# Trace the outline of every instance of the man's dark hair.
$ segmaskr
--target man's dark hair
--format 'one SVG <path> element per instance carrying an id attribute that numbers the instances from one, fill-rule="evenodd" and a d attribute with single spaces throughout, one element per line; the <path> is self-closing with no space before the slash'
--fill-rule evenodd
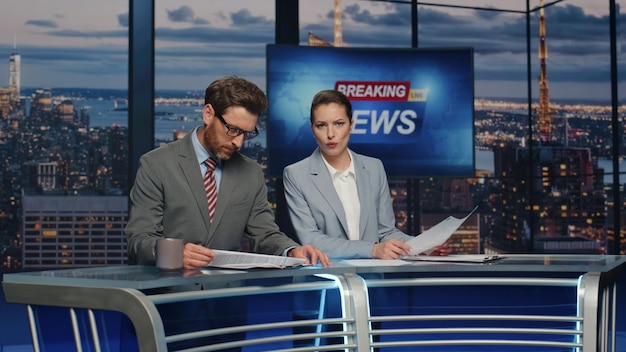
<path id="1" fill-rule="evenodd" d="M 217 115 L 222 115 L 226 109 L 232 106 L 238 106 L 243 107 L 249 112 L 253 114 L 260 115 L 267 107 L 267 98 L 264 92 L 255 84 L 245 79 L 235 76 L 226 76 L 213 82 L 205 89 L 205 104 L 211 104 Z"/>

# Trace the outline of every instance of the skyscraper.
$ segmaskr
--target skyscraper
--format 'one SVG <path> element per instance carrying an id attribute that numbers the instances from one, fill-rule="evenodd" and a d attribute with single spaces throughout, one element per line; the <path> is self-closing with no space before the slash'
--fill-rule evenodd
<path id="1" fill-rule="evenodd" d="M 24 191 L 22 198 L 22 227 L 23 231 L 22 268 L 43 268 L 80 267 L 100 265 L 121 265 L 126 263 L 126 246 L 123 228 L 128 219 L 128 198 L 124 196 L 79 195 L 70 197 L 63 195 L 42 195 Z"/>
<path id="2" fill-rule="evenodd" d="M 12 53 L 9 58 L 9 82 L 10 98 L 11 102 L 17 104 L 20 100 L 20 82 L 21 58 L 20 54 L 16 53 Z"/>
<path id="3" fill-rule="evenodd" d="M 547 73 L 547 53 L 544 9 L 542 0 L 540 4 L 539 21 L 539 60 L 541 73 L 539 79 L 539 106 L 536 112 L 538 120 L 539 143 L 519 147 L 513 144 L 493 146 L 496 176 L 502 178 L 497 185 L 499 189 L 491 198 L 490 240 L 486 247 L 499 252 L 576 253 L 607 254 L 606 203 L 607 196 L 602 183 L 603 170 L 599 168 L 590 148 L 575 148 L 568 145 L 567 121 L 565 112 L 554 109 L 550 106 Z M 558 125 L 553 123 L 553 118 L 561 118 L 566 132 L 560 134 L 555 132 Z"/>

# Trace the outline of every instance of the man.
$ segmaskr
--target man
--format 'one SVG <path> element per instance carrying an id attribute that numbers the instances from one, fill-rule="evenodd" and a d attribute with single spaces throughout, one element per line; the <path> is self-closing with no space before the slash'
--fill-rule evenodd
<path id="1" fill-rule="evenodd" d="M 256 126 L 259 115 L 267 108 L 267 98 L 263 91 L 253 83 L 238 77 L 228 76 L 212 82 L 205 92 L 205 103 L 202 114 L 203 124 L 182 139 L 153 150 L 141 157 L 135 183 L 130 194 L 131 207 L 129 221 L 125 229 L 127 235 L 129 263 L 155 266 L 154 250 L 157 239 L 165 237 L 183 239 L 183 269 L 188 270 L 200 269 L 211 263 L 215 256 L 213 249 L 228 250 L 241 250 L 242 240 L 250 240 L 253 251 L 264 254 L 283 255 L 305 259 L 307 264 L 331 265 L 328 256 L 311 245 L 301 246 L 279 230 L 268 202 L 264 174 L 259 164 L 237 152 L 245 140 L 255 137 L 258 133 Z M 178 304 L 158 305 L 167 335 L 186 333 L 193 330 L 212 329 L 227 326 L 238 326 L 245 323 L 245 306 L 239 297 L 227 297 L 210 302 L 191 301 Z M 242 333 L 226 336 L 216 336 L 204 341 L 176 343 L 169 347 L 184 348 L 245 339 Z M 196 285 L 190 289 L 205 289 L 216 288 Z M 171 288 L 177 291 L 189 288 Z"/>
<path id="2" fill-rule="evenodd" d="M 164 237 L 181 238 L 185 242 L 183 256 L 183 269 L 199 269 L 209 264 L 216 254 L 210 249 L 239 250 L 244 234 L 251 240 L 254 252 L 303 258 L 310 264 L 320 263 L 326 267 L 330 262 L 327 256 L 312 245 L 301 246 L 279 230 L 267 200 L 267 190 L 262 169 L 256 162 L 238 153 L 245 139 L 254 138 L 258 133 L 256 126 L 259 115 L 267 108 L 266 94 L 253 83 L 235 76 L 227 76 L 213 82 L 205 91 L 205 105 L 203 111 L 203 126 L 197 128 L 182 139 L 151 151 L 141 157 L 135 183 L 130 193 L 131 207 L 129 221 L 125 229 L 128 241 L 128 254 L 131 263 L 155 265 L 154 247 L 157 239 Z M 212 157 L 216 164 L 214 174 L 217 197 L 211 216 L 203 177 L 209 166 L 204 162 Z"/>

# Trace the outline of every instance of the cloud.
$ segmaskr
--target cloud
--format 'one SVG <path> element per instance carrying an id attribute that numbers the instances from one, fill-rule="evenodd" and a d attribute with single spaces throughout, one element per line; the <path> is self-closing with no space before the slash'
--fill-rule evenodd
<path id="1" fill-rule="evenodd" d="M 212 11 L 186 6 L 165 10 L 168 21 L 162 21 L 156 29 L 156 69 L 158 74 L 167 73 L 168 80 L 178 74 L 194 84 L 192 76 L 205 77 L 215 72 L 245 72 L 247 75 L 264 75 L 265 44 L 275 43 L 275 21 L 268 15 L 260 16 L 253 5 L 245 9 L 220 7 Z M 538 75 L 539 11 L 530 14 L 530 48 L 526 48 L 526 14 L 488 10 L 452 10 L 439 6 L 419 5 L 418 12 L 418 47 L 472 47 L 474 51 L 475 78 L 484 82 L 525 82 L 529 75 L 533 81 Z M 586 6 L 554 4 L 545 8 L 548 51 L 548 76 L 550 82 L 596 82 L 600 85 L 610 83 L 609 19 L 608 15 L 592 15 Z M 77 70 L 92 71 L 97 78 L 103 72 L 111 72 L 117 68 L 122 77 L 127 64 L 128 49 L 121 44 L 128 39 L 128 15 L 122 7 L 108 30 L 92 30 L 82 27 L 58 27 L 67 23 L 72 16 L 68 16 L 61 22 L 46 20 L 29 20 L 25 25 L 45 30 L 35 35 L 65 38 L 100 38 L 94 43 L 106 43 L 105 39 L 113 39 L 120 45 L 110 48 L 90 45 L 84 48 L 54 48 L 51 41 L 40 46 L 19 46 L 26 66 L 30 64 L 56 71 L 55 64 L 62 65 L 59 71 L 74 77 L 70 73 Z M 411 47 L 410 3 L 383 4 L 371 2 L 353 2 L 342 10 L 344 45 L 356 47 Z M 300 15 L 300 42 L 306 44 L 308 30 L 332 43 L 334 37 L 332 1 L 323 10 L 312 13 L 307 23 Z M 196 16 L 195 10 L 215 22 L 226 23 L 226 27 L 206 26 L 210 21 Z M 621 72 L 626 72 L 626 63 L 618 57 Z M 626 14 L 618 14 L 618 23 L 626 23 Z M 617 27 L 619 37 L 626 36 L 626 28 Z M 10 54 L 13 46 L 7 43 L 11 48 L 0 48 L 0 53 Z M 626 52 L 625 46 L 618 48 L 618 52 Z M 619 75 L 621 81 L 626 81 L 626 75 Z M 65 41 L 77 45 L 79 41 Z M 7 74 L 0 71 L 0 79 Z M 88 78 L 91 83 L 99 80 Z M 526 71 L 530 64 L 530 76 Z"/>
<path id="2" fill-rule="evenodd" d="M 198 17 L 193 19 L 192 23 L 198 25 L 205 25 L 211 23 L 207 20 Z"/>
<path id="3" fill-rule="evenodd" d="M 481 10 L 450 12 L 439 7 L 419 6 L 418 11 L 418 45 L 424 48 L 469 47 L 474 49 L 476 79 L 490 81 L 525 81 L 528 77 L 527 69 L 530 62 L 532 80 L 538 77 L 539 61 L 538 57 L 539 27 L 538 11 L 530 13 L 531 28 L 530 48 L 526 48 L 526 14 Z M 596 16 L 586 13 L 583 8 L 573 5 L 546 7 L 546 20 L 548 51 L 548 75 L 551 82 L 588 82 L 610 83 L 609 50 L 609 16 Z M 408 6 L 395 5 L 387 7 L 388 14 L 376 15 L 358 5 L 349 5 L 344 11 L 343 39 L 346 46 L 389 47 L 409 47 L 411 43 L 411 27 L 403 22 L 403 18 L 410 20 Z M 306 43 L 306 33 L 310 31 L 323 38 L 333 41 L 332 11 L 325 16 L 326 21 L 302 25 L 301 41 Z M 619 15 L 618 22 L 626 22 L 626 15 Z M 400 27 L 392 24 L 403 23 Z"/>
<path id="4" fill-rule="evenodd" d="M 475 9 L 474 14 L 476 17 L 486 21 L 494 20 L 502 14 L 501 12 L 497 11 L 495 7 L 491 5 L 487 5 L 483 10 L 476 10 Z M 491 9 L 489 10 L 484 10 L 486 9 Z"/>
<path id="5" fill-rule="evenodd" d="M 406 26 L 411 24 L 411 17 L 410 12 L 398 11 L 398 6 L 388 6 L 393 12 L 379 15 L 374 15 L 368 10 L 362 10 L 358 4 L 354 4 L 346 7 L 342 12 L 344 14 L 355 22 L 361 24 L 391 26 L 395 27 L 398 26 Z"/>
<path id="6" fill-rule="evenodd" d="M 46 33 L 49 35 L 59 37 L 82 38 L 92 38 L 96 39 L 113 38 L 119 38 L 128 39 L 129 33 L 127 29 L 120 30 L 96 31 L 87 31 L 71 30 L 64 30 L 50 31 Z"/>
<path id="7" fill-rule="evenodd" d="M 186 6 L 181 6 L 181 7 L 175 10 L 166 10 L 167 14 L 169 20 L 173 22 L 190 22 L 193 20 L 194 14 L 193 10 L 190 7 Z"/>
<path id="8" fill-rule="evenodd" d="M 188 6 L 184 5 L 177 9 L 173 10 L 166 10 L 167 16 L 168 19 L 173 22 L 183 22 L 197 24 L 208 24 L 209 22 L 204 19 L 196 17 L 192 8 Z"/>
<path id="9" fill-rule="evenodd" d="M 129 15 L 128 13 L 124 13 L 117 16 L 118 24 L 123 27 L 126 28 L 130 27 L 129 26 Z"/>
<path id="10" fill-rule="evenodd" d="M 231 14 L 231 18 L 233 25 L 238 26 L 274 26 L 275 23 L 274 20 L 269 20 L 263 16 L 252 16 L 251 12 L 247 9 L 242 9 L 238 11 Z"/>
<path id="11" fill-rule="evenodd" d="M 30 25 L 39 27 L 50 28 L 57 28 L 58 26 L 56 22 L 52 20 L 29 20 L 25 22 L 26 25 Z"/>
<path id="12" fill-rule="evenodd" d="M 259 27 L 252 31 L 246 28 L 242 28 L 192 27 L 179 29 L 171 28 L 157 28 L 155 35 L 158 41 L 174 42 L 181 43 L 202 43 L 206 44 L 221 43 L 243 43 L 263 45 L 274 42 L 275 34 L 273 25 L 264 27 Z"/>

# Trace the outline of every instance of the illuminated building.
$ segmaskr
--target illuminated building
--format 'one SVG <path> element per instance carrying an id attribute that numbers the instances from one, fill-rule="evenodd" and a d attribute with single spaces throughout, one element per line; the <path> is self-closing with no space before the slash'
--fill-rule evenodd
<path id="1" fill-rule="evenodd" d="M 490 230 L 486 247 L 496 252 L 574 253 L 607 254 L 606 207 L 606 194 L 602 181 L 603 173 L 589 148 L 569 147 L 568 121 L 563 121 L 564 133 L 556 135 L 555 130 L 562 126 L 552 123 L 554 111 L 550 108 L 547 73 L 547 56 L 545 19 L 542 0 L 540 4 L 539 24 L 540 38 L 539 48 L 540 70 L 539 84 L 540 98 L 537 112 L 540 143 L 518 147 L 513 144 L 502 143 L 493 147 L 496 177 L 501 178 L 489 200 L 492 214 L 487 224 Z"/>
<path id="2" fill-rule="evenodd" d="M 24 192 L 22 214 L 23 242 L 22 253 L 23 263 L 22 268 L 42 268 L 77 267 L 100 265 L 121 265 L 126 263 L 126 248 L 123 228 L 128 218 L 128 196 L 94 196 L 86 195 L 72 196 L 70 200 L 68 196 L 42 195 L 35 195 Z"/>
<path id="3" fill-rule="evenodd" d="M 606 194 L 601 181 L 603 174 L 591 156 L 590 149 L 553 145 L 530 148 L 519 148 L 512 146 L 499 146 L 494 148 L 496 159 L 496 176 L 502 177 L 498 187 L 489 200 L 492 212 L 489 225 L 491 229 L 489 247 L 497 252 L 575 253 L 606 254 L 607 237 L 605 228 L 606 216 Z M 515 177 L 506 177 L 506 175 L 520 175 Z"/>
<path id="4" fill-rule="evenodd" d="M 0 119 L 7 119 L 11 110 L 10 97 L 10 90 L 4 88 L 0 88 Z"/>
<path id="5" fill-rule="evenodd" d="M 58 117 L 61 121 L 68 122 L 73 122 L 75 119 L 74 106 L 72 101 L 70 100 L 63 100 L 61 103 L 55 106 L 56 112 Z"/>
<path id="6" fill-rule="evenodd" d="M 58 188 L 57 180 L 59 176 L 58 171 L 58 166 L 57 162 L 41 162 L 37 163 L 33 163 L 29 164 L 29 186 L 44 192 L 54 190 Z"/>
<path id="7" fill-rule="evenodd" d="M 20 54 L 16 53 L 12 53 L 9 58 L 9 86 L 11 101 L 12 103 L 17 104 L 20 102 L 20 92 L 21 58 Z"/>

